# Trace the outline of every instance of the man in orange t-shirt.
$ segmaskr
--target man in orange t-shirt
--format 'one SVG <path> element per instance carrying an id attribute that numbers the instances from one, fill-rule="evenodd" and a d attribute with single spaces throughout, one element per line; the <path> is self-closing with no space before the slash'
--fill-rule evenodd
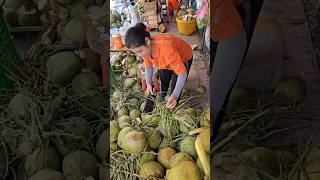
<path id="1" fill-rule="evenodd" d="M 142 57 L 144 61 L 146 75 L 147 91 L 148 95 L 153 95 L 152 78 L 153 71 L 153 67 L 157 67 L 159 69 L 160 77 L 160 92 L 159 94 L 160 100 L 164 100 L 165 97 L 168 90 L 170 81 L 171 81 L 171 93 L 167 103 L 167 108 L 172 109 L 177 105 L 182 89 L 183 88 L 187 78 L 187 76 L 191 66 L 193 57 L 193 52 L 191 47 L 188 43 L 181 39 L 173 35 L 167 34 L 161 34 L 152 36 L 144 29 L 146 28 L 143 23 L 138 23 L 135 27 L 131 27 L 127 32 L 125 38 L 125 45 L 138 56 Z"/>
<path id="2" fill-rule="evenodd" d="M 214 61 L 210 63 L 211 76 L 210 81 L 210 103 L 213 122 L 211 136 L 213 141 L 217 135 L 224 116 L 229 96 L 237 78 L 248 46 L 247 45 L 248 40 L 252 34 L 254 28 L 255 22 L 261 8 L 263 0 L 213 0 L 210 5 L 211 25 L 211 31 L 212 45 L 217 45 L 215 53 L 213 47 L 210 48 Z M 240 16 L 237 6 L 240 4 L 244 8 L 245 16 Z M 246 28 L 247 32 L 244 32 Z M 248 18 L 249 20 L 249 26 L 248 23 Z"/>

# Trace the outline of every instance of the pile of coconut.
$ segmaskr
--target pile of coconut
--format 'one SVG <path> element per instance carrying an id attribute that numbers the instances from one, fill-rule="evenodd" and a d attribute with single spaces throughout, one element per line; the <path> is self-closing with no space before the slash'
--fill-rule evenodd
<path id="1" fill-rule="evenodd" d="M 72 51 L 63 51 L 59 52 L 48 50 L 38 44 L 34 44 L 26 54 L 23 65 L 14 73 L 8 73 L 9 77 L 14 81 L 14 85 L 8 89 L 0 90 L 1 103 L 0 126 L 0 179 L 7 179 L 23 172 L 26 178 L 32 180 L 58 179 L 75 180 L 87 178 L 105 180 L 109 171 L 107 167 L 108 145 L 108 123 L 106 119 L 109 106 L 107 99 L 107 91 L 102 85 L 100 68 L 100 56 L 88 48 Z"/>
<path id="2" fill-rule="evenodd" d="M 182 99 L 177 108 L 173 111 L 169 110 L 165 107 L 165 102 L 156 101 L 155 109 L 150 113 L 144 113 L 147 95 L 141 88 L 141 84 L 140 80 L 137 76 L 137 65 L 139 62 L 135 56 L 128 52 L 120 52 L 112 58 L 112 67 L 118 70 L 116 74 L 117 83 L 114 85 L 111 98 L 111 110 L 110 135 L 110 155 L 111 179 L 143 179 L 150 178 L 161 179 L 168 178 L 169 180 L 182 179 L 199 180 L 209 176 L 210 132 L 210 110 L 205 107 L 199 107 L 195 108 L 194 104 L 196 97 L 202 96 L 205 92 L 204 86 L 199 86 L 193 91 L 185 89 L 182 94 Z"/>

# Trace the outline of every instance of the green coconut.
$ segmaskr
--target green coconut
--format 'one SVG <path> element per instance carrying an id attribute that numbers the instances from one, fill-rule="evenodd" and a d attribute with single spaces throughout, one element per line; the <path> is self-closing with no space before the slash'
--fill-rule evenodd
<path id="1" fill-rule="evenodd" d="M 98 167 L 98 163 L 93 155 L 85 151 L 77 151 L 72 153 L 71 153 L 67 156 L 64 158 L 62 167 L 63 169 L 63 173 L 66 177 L 66 180 L 75 180 L 84 179 L 82 178 L 87 177 L 91 176 L 95 178 L 98 178 L 99 171 Z"/>
<path id="2" fill-rule="evenodd" d="M 46 168 L 54 170 L 59 170 L 61 166 L 61 156 L 57 149 L 52 146 L 48 146 L 50 147 L 44 148 L 42 151 L 40 148 L 36 149 L 33 153 L 27 156 L 25 162 L 25 171 L 27 176 L 30 177 L 39 171 Z"/>
<path id="3" fill-rule="evenodd" d="M 284 102 L 287 102 L 291 104 L 299 104 L 303 102 L 305 98 L 305 94 L 306 88 L 305 81 L 299 77 L 292 77 L 288 78 L 278 84 L 274 91 L 274 97 L 284 100 Z"/>
<path id="4" fill-rule="evenodd" d="M 136 109 L 132 109 L 134 110 L 131 110 L 129 114 L 130 118 L 135 119 L 139 117 L 140 117 L 140 111 Z"/>
<path id="5" fill-rule="evenodd" d="M 197 156 L 197 152 L 195 146 L 195 142 L 196 138 L 191 136 L 188 136 L 184 138 L 181 142 L 180 147 L 180 151 L 183 152 L 184 152 L 190 155 L 191 157 L 196 158 Z"/>
<path id="6" fill-rule="evenodd" d="M 250 107 L 250 105 L 251 97 L 249 93 L 246 89 L 240 88 L 233 88 L 230 95 L 229 101 L 227 106 L 227 110 L 229 111 L 233 111 L 240 110 Z"/>
<path id="7" fill-rule="evenodd" d="M 161 135 L 158 131 L 154 131 L 156 132 L 152 134 L 149 139 L 149 147 L 152 149 L 158 149 L 161 143 Z"/>
<path id="8" fill-rule="evenodd" d="M 73 43 L 78 43 L 86 41 L 86 29 L 85 24 L 83 20 L 79 18 L 76 18 L 72 20 L 65 26 L 64 33 L 65 37 Z"/>
<path id="9" fill-rule="evenodd" d="M 99 180 L 109 180 L 110 175 L 110 171 L 109 167 L 105 166 L 103 166 L 99 168 Z"/>
<path id="10" fill-rule="evenodd" d="M 115 142 L 117 141 L 118 135 L 121 129 L 120 128 L 118 124 L 118 122 L 113 120 L 114 121 L 110 121 L 110 142 L 113 143 L 111 142 Z"/>
<path id="11" fill-rule="evenodd" d="M 88 8 L 90 4 L 88 3 L 91 3 L 87 0 L 76 0 L 78 1 L 74 1 L 76 2 L 72 4 L 70 14 L 72 18 L 85 18 L 85 16 L 87 13 L 87 8 Z"/>
<path id="12" fill-rule="evenodd" d="M 164 170 L 162 166 L 157 162 L 153 161 L 150 161 L 143 163 L 140 170 L 139 174 L 142 179 L 153 179 L 160 178 L 164 177 Z"/>
<path id="13" fill-rule="evenodd" d="M 110 143 L 110 153 L 114 153 L 113 152 L 117 151 L 118 148 L 117 143 Z"/>
<path id="14" fill-rule="evenodd" d="M 136 59 L 134 55 L 129 55 L 125 58 L 125 62 L 128 64 L 132 64 Z"/>
<path id="15" fill-rule="evenodd" d="M 313 147 L 312 148 L 310 152 L 307 156 L 305 160 L 306 163 L 309 163 L 316 160 L 320 159 L 320 144 L 317 144 Z"/>
<path id="16" fill-rule="evenodd" d="M 146 145 L 147 141 L 147 140 L 146 136 L 144 132 L 141 132 L 134 130 L 125 134 L 122 141 L 123 147 L 123 149 L 129 153 L 136 154 L 137 154 L 143 151 Z"/>
<path id="17" fill-rule="evenodd" d="M 73 117 L 66 120 L 67 123 L 64 124 L 63 127 L 57 127 L 65 130 L 64 131 L 64 132 L 72 135 L 75 137 L 69 136 L 61 136 L 57 138 L 54 138 L 54 143 L 56 147 L 63 156 L 65 156 L 71 152 L 72 151 L 90 144 L 86 141 L 90 138 L 91 132 L 91 125 L 85 120 L 81 118 L 77 117 Z"/>
<path id="18" fill-rule="evenodd" d="M 116 100 L 122 99 L 120 98 L 123 97 L 123 95 L 120 91 L 116 90 L 112 93 L 112 98 Z"/>
<path id="19" fill-rule="evenodd" d="M 136 82 L 137 81 L 133 78 L 127 78 L 124 82 L 124 86 L 127 88 L 132 88 Z"/>
<path id="20" fill-rule="evenodd" d="M 89 48 L 85 48 L 81 50 L 80 53 L 81 61 L 82 59 L 83 68 L 88 69 L 95 70 L 99 70 L 100 66 L 100 55 L 93 51 Z"/>
<path id="21" fill-rule="evenodd" d="M 156 156 L 154 152 L 150 151 L 151 152 L 143 152 L 142 156 L 140 157 L 139 162 L 141 165 L 148 161 L 154 161 L 156 158 Z"/>
<path id="22" fill-rule="evenodd" d="M 163 136 L 170 138 L 172 138 L 178 134 L 179 132 L 179 128 L 175 128 L 175 127 L 179 127 L 179 123 L 177 121 L 170 119 L 161 119 L 158 124 L 159 130 Z"/>
<path id="23" fill-rule="evenodd" d="M 177 148 L 177 143 L 172 141 L 169 141 L 169 139 L 165 137 L 163 138 L 162 139 L 162 140 L 159 146 L 159 150 L 160 149 L 167 147 Z"/>
<path id="24" fill-rule="evenodd" d="M 131 118 L 129 116 L 125 115 L 120 117 L 119 117 L 117 121 L 118 121 L 119 127 L 122 129 L 126 127 L 130 127 L 132 122 Z"/>
<path id="25" fill-rule="evenodd" d="M 110 25 L 114 24 L 117 20 L 118 22 L 118 17 L 113 13 L 111 13 L 110 16 Z"/>
<path id="26" fill-rule="evenodd" d="M 203 179 L 202 176 L 200 169 L 198 167 L 194 162 L 190 161 L 185 161 L 181 162 L 177 165 L 173 167 L 168 171 L 167 175 L 167 179 L 170 180 L 182 180 L 186 179 L 191 180 L 201 180 Z"/>
<path id="27" fill-rule="evenodd" d="M 242 154 L 245 158 L 254 162 L 258 164 L 257 165 L 265 167 L 263 168 L 270 173 L 274 174 L 274 175 L 279 173 L 280 166 L 278 158 L 276 153 L 269 149 L 264 147 L 254 147 L 256 148 L 249 149 L 243 152 Z"/>
<path id="28" fill-rule="evenodd" d="M 83 72 L 85 73 L 81 73 L 76 76 L 75 77 L 72 82 L 72 90 L 74 95 L 83 97 L 84 96 L 94 96 L 97 92 L 97 87 L 101 86 L 102 84 L 101 79 L 93 72 Z"/>
<path id="29" fill-rule="evenodd" d="M 179 153 L 174 154 L 171 159 L 170 162 L 170 168 L 174 167 L 175 166 L 179 163 L 183 161 L 193 161 L 192 157 L 188 155 L 189 154 L 183 152 L 179 152 Z"/>
<path id="30" fill-rule="evenodd" d="M 31 102 L 31 98 L 26 95 L 22 93 L 18 93 L 10 100 L 9 104 L 9 108 L 12 113 L 17 116 L 22 118 L 25 117 L 28 111 L 28 107 L 30 106 Z"/>
<path id="31" fill-rule="evenodd" d="M 206 89 L 205 86 L 201 85 L 198 85 L 196 89 L 195 88 L 195 93 L 198 95 L 204 95 L 206 93 Z"/>
<path id="32" fill-rule="evenodd" d="M 317 159 L 317 160 L 310 162 L 312 163 L 307 164 L 305 168 L 304 167 L 305 172 L 300 172 L 300 180 L 319 180 L 320 178 L 320 159 Z"/>
<path id="33" fill-rule="evenodd" d="M 117 113 L 118 117 L 127 116 L 129 115 L 129 111 L 126 107 L 122 107 Z"/>
<path id="34" fill-rule="evenodd" d="M 36 12 L 32 11 L 30 12 L 20 13 L 18 18 L 18 22 L 19 26 L 23 27 L 30 26 L 39 26 L 41 23 L 39 14 Z"/>
<path id="35" fill-rule="evenodd" d="M 57 53 L 55 54 L 50 57 L 49 58 L 46 64 L 47 71 L 47 75 L 48 79 L 58 83 L 66 82 L 70 82 L 80 71 L 81 70 L 81 66 L 79 58 L 72 52 L 65 51 L 67 52 L 63 52 Z"/>
<path id="36" fill-rule="evenodd" d="M 76 0 L 57 0 L 58 2 L 59 3 L 63 5 L 73 4 L 72 3 Z"/>
<path id="37" fill-rule="evenodd" d="M 108 147 L 109 143 L 108 138 L 110 136 L 108 130 L 104 130 L 100 136 L 97 141 L 96 147 L 95 148 L 97 156 L 99 157 L 102 162 L 103 160 L 103 162 L 107 160 L 108 152 Z"/>
<path id="38" fill-rule="evenodd" d="M 65 179 L 64 175 L 60 172 L 54 170 L 48 169 L 44 169 L 40 171 L 35 174 L 31 177 L 30 176 L 29 180 L 65 180 Z"/>
<path id="39" fill-rule="evenodd" d="M 157 159 L 160 164 L 167 169 L 171 168 L 170 167 L 170 161 L 174 154 L 175 156 L 176 152 L 173 148 L 169 147 L 165 147 L 165 148 L 160 149 L 158 153 Z"/>
<path id="40" fill-rule="evenodd" d="M 132 88 L 133 91 L 135 92 L 139 92 L 143 89 L 141 89 L 141 86 L 137 81 Z"/>
<path id="41" fill-rule="evenodd" d="M 117 143 L 119 147 L 123 148 L 123 139 L 126 134 L 131 131 L 133 131 L 133 128 L 131 127 L 127 127 L 123 128 L 119 133 L 118 136 Z"/>
<path id="42" fill-rule="evenodd" d="M 131 77 L 136 77 L 137 75 L 137 69 L 135 68 L 130 68 L 128 76 Z"/>
<path id="43" fill-rule="evenodd" d="M 140 111 L 143 112 L 144 112 L 145 107 L 146 105 L 146 101 L 144 102 L 140 105 Z"/>

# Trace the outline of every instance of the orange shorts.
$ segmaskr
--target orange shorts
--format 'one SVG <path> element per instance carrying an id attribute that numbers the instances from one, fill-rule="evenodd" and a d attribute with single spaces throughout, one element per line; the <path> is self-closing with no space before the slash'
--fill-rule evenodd
<path id="1" fill-rule="evenodd" d="M 167 9 L 169 13 L 172 9 L 173 10 L 178 11 L 179 9 L 179 4 L 178 0 L 167 0 L 168 4 L 167 5 Z"/>

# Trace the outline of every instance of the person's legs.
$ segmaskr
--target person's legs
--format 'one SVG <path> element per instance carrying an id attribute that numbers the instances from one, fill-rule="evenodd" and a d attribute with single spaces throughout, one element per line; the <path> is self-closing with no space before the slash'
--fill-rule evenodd
<path id="1" fill-rule="evenodd" d="M 211 135 L 213 135 L 213 140 L 218 130 L 219 125 L 215 123 L 221 123 L 221 119 L 217 118 L 224 118 L 220 116 L 225 110 L 226 102 L 236 80 L 241 67 L 244 56 L 246 50 L 247 44 L 246 34 L 244 30 L 233 37 L 220 41 L 216 51 L 214 63 L 212 69 L 210 80 L 210 104 L 213 115 L 213 123 Z"/>
<path id="2" fill-rule="evenodd" d="M 163 100 L 166 95 L 169 87 L 170 81 L 172 78 L 172 76 L 173 72 L 169 70 L 165 69 L 160 69 L 159 71 L 160 85 L 160 89 L 159 96 L 162 101 L 162 97 L 163 98 Z"/>

